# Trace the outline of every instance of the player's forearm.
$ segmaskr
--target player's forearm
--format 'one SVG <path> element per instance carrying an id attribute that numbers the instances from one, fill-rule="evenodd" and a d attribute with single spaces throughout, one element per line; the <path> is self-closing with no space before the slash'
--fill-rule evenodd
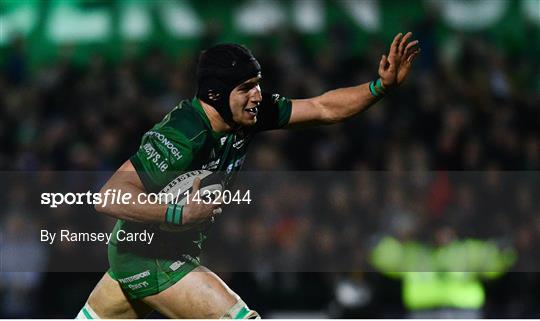
<path id="1" fill-rule="evenodd" d="M 381 98 L 374 97 L 370 92 L 369 83 L 365 83 L 357 86 L 336 89 L 327 92 L 317 98 L 317 102 L 322 108 L 325 122 L 334 123 L 342 121 L 355 115 L 365 110 L 376 102 Z"/>
<path id="2" fill-rule="evenodd" d="M 164 222 L 165 215 L 167 208 L 167 204 L 151 204 L 146 201 L 146 192 L 138 187 L 126 182 L 116 182 L 112 178 L 101 190 L 102 200 L 105 200 L 105 196 L 108 190 L 110 195 L 112 191 L 121 195 L 129 195 L 129 200 L 125 202 L 113 201 L 110 197 L 108 202 L 94 205 L 97 211 L 116 218 L 134 222 L 145 223 L 160 223 Z"/>

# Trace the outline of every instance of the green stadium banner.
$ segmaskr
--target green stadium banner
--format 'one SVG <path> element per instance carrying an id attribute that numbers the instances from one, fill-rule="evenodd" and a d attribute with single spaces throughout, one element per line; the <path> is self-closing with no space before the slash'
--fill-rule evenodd
<path id="1" fill-rule="evenodd" d="M 203 0 L 110 0 L 106 1 L 90 0 L 0 0 L 0 50 L 4 51 L 16 39 L 24 39 L 33 64 L 48 62 L 52 58 L 57 57 L 67 50 L 83 61 L 96 52 L 112 59 L 122 57 L 132 46 L 142 49 L 157 45 L 170 53 L 179 54 L 189 53 L 198 49 L 211 34 L 218 41 L 237 41 L 249 44 L 260 39 L 277 39 L 280 34 L 291 31 L 298 33 L 310 48 L 315 49 L 325 45 L 332 31 L 337 27 L 347 31 L 353 42 L 351 50 L 361 52 L 373 37 L 387 40 L 399 31 L 414 29 L 430 18 L 434 19 L 433 31 L 439 41 L 459 33 L 479 33 L 492 39 L 507 50 L 514 52 L 525 49 L 531 41 L 540 42 L 540 0 L 471 0 L 467 1 L 421 0 L 402 1 L 380 0 L 290 0 L 286 1 L 270 0 L 219 1 Z"/>

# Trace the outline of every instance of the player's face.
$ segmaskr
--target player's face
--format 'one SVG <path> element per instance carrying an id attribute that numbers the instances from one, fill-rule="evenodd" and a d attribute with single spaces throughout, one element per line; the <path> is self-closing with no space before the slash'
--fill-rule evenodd
<path id="1" fill-rule="evenodd" d="M 259 75 L 246 81 L 234 88 L 230 95 L 230 105 L 234 122 L 242 126 L 250 126 L 255 124 L 257 120 L 258 107 L 262 100 L 262 96 L 260 86 L 261 76 Z"/>

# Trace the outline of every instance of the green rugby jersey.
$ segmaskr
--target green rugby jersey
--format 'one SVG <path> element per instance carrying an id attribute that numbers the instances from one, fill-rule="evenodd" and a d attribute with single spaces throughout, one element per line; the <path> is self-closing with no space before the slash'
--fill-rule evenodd
<path id="1" fill-rule="evenodd" d="M 130 159 L 144 185 L 147 192 L 157 193 L 172 180 L 184 172 L 202 169 L 224 172 L 224 190 L 228 186 L 244 162 L 249 144 L 255 134 L 262 131 L 280 128 L 286 125 L 290 119 L 292 105 L 290 100 L 276 94 L 272 95 L 263 93 L 263 99 L 258 109 L 257 121 L 254 126 L 242 128 L 230 133 L 217 133 L 212 130 L 210 123 L 198 99 L 184 100 L 164 117 L 165 118 L 144 135 L 139 149 Z M 206 237 L 206 230 L 193 229 L 182 232 L 166 232 L 159 229 L 157 225 L 136 223 L 118 220 L 114 231 L 122 229 L 131 232 L 140 232 L 146 229 L 156 233 L 152 244 L 145 246 L 132 246 L 128 243 L 116 241 L 114 232 L 111 244 L 115 251 L 128 251 L 141 256 L 158 258 L 175 256 L 182 254 L 198 256 L 203 242 Z"/>

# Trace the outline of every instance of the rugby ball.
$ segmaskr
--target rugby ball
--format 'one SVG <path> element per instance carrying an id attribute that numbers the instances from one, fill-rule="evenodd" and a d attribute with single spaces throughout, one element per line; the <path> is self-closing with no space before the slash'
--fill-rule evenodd
<path id="1" fill-rule="evenodd" d="M 219 172 L 214 172 L 207 170 L 194 170 L 180 175 L 167 184 L 159 193 L 160 201 L 163 203 L 167 202 L 172 204 L 171 200 L 175 200 L 177 205 L 185 205 L 187 201 L 187 197 L 186 192 L 188 191 L 191 196 L 193 192 L 192 188 L 194 182 L 197 177 L 201 179 L 199 192 L 202 201 L 205 195 L 215 196 L 212 192 L 217 191 L 222 192 L 223 188 L 222 183 L 222 178 Z M 162 230 L 170 232 L 181 232 L 195 227 L 199 225 L 180 226 L 167 223 L 163 223 L 158 226 Z"/>

